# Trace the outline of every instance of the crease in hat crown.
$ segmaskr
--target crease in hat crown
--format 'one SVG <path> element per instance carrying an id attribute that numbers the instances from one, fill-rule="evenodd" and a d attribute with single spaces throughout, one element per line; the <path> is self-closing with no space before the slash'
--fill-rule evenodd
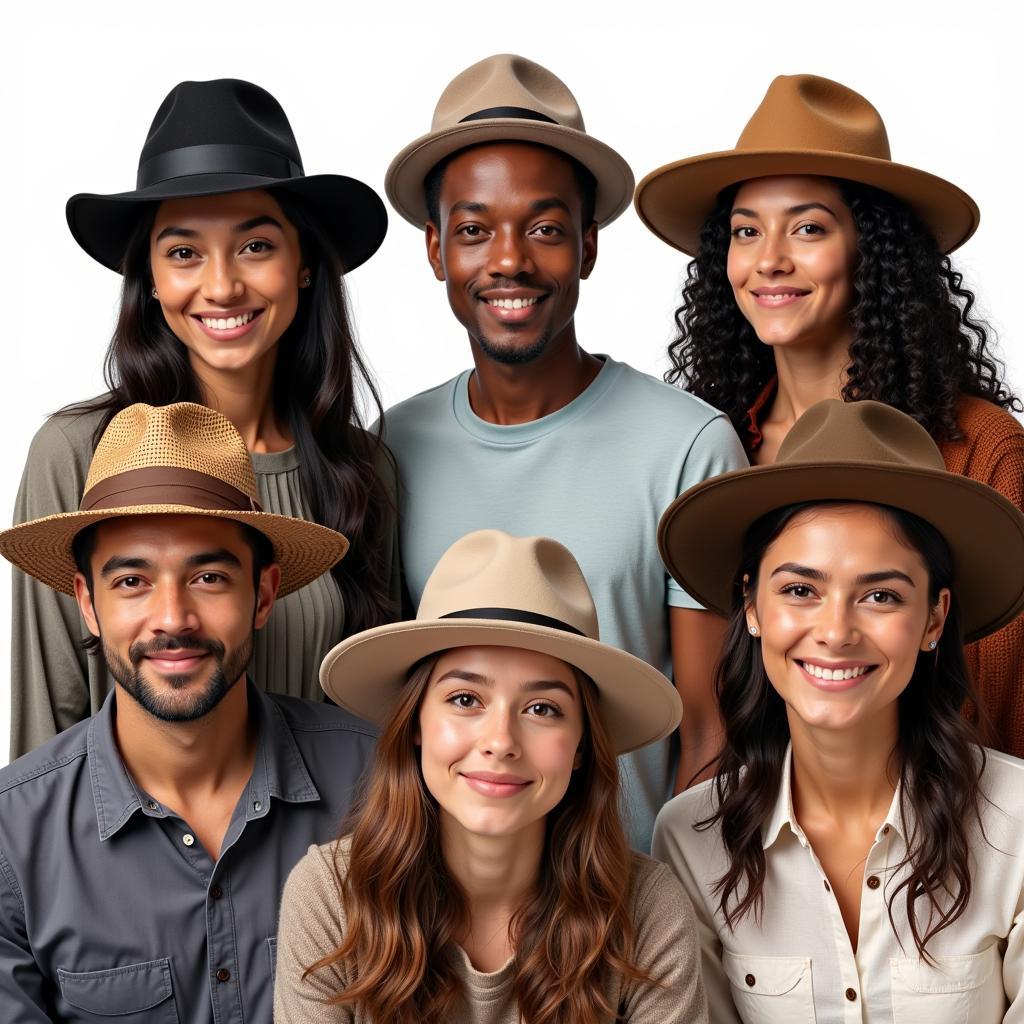
<path id="1" fill-rule="evenodd" d="M 438 563 L 425 584 L 416 618 L 420 621 L 441 619 L 457 612 L 500 608 L 517 610 L 563 622 L 595 641 L 599 639 L 598 619 L 592 596 L 582 571 L 572 553 L 557 541 L 543 537 L 515 537 L 498 530 L 479 530 L 456 541 Z"/>

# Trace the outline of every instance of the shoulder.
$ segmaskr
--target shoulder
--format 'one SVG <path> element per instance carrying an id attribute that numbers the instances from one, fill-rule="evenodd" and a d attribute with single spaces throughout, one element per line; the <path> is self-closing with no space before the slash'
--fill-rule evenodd
<path id="1" fill-rule="evenodd" d="M 621 369 L 615 388 L 620 395 L 636 400 L 640 409 L 649 409 L 648 415 L 653 418 L 657 415 L 667 415 L 678 421 L 683 421 L 698 429 L 717 419 L 729 420 L 722 413 L 698 397 L 625 363 L 616 363 Z"/>
<path id="2" fill-rule="evenodd" d="M 310 846 L 305 854 L 292 869 L 287 880 L 285 891 L 291 899 L 298 901 L 332 899 L 340 900 L 339 881 L 347 874 L 351 837 L 345 836 L 324 844 Z"/>
<path id="3" fill-rule="evenodd" d="M 630 888 L 631 899 L 635 908 L 640 912 L 665 898 L 672 900 L 681 897 L 685 899 L 678 881 L 665 863 L 643 854 L 633 851 L 632 856 Z"/>
<path id="4" fill-rule="evenodd" d="M 630 899 L 633 919 L 639 937 L 661 936 L 662 940 L 675 942 L 695 934 L 695 922 L 693 906 L 682 884 L 668 865 L 638 853 L 633 853 Z"/>
<path id="5" fill-rule="evenodd" d="M 980 779 L 982 789 L 990 801 L 1004 812 L 1016 818 L 1024 817 L 1024 803 L 1021 798 L 1024 788 L 1024 760 L 989 748 L 984 748 L 985 765 Z"/>
<path id="6" fill-rule="evenodd" d="M 53 737 L 45 743 L 0 769 L 0 808 L 13 799 L 22 804 L 32 798 L 29 791 L 40 793 L 39 799 L 48 799 L 54 789 L 64 784 L 69 777 L 80 772 L 88 759 L 89 729 L 93 719 L 85 719 Z M 5 818 L 0 810 L 0 823 Z"/>
<path id="7" fill-rule="evenodd" d="M 280 711 L 288 727 L 293 734 L 306 735 L 349 733 L 375 740 L 379 731 L 372 725 L 340 707 L 318 701 L 275 693 L 263 696 Z"/>
<path id="8" fill-rule="evenodd" d="M 657 817 L 657 827 L 663 832 L 667 830 L 679 833 L 694 831 L 692 826 L 715 812 L 717 804 L 713 780 L 707 780 L 682 792 L 667 802 L 662 808 Z"/>
<path id="9" fill-rule="evenodd" d="M 451 397 L 458 382 L 463 374 L 459 375 L 417 394 L 394 405 L 385 412 L 383 419 L 384 426 L 383 435 L 386 441 L 391 444 L 396 432 L 406 430 L 426 416 L 436 415 L 439 410 L 450 405 Z"/>
<path id="10" fill-rule="evenodd" d="M 89 411 L 82 412 L 62 411 L 48 417 L 36 433 L 31 443 L 30 454 L 36 457 L 66 458 L 69 454 L 88 463 L 93 454 L 95 433 L 104 416 L 104 411 Z"/>
<path id="11" fill-rule="evenodd" d="M 994 432 L 997 437 L 1011 437 L 1024 439 L 1024 426 L 1007 410 L 984 398 L 970 395 L 961 395 L 958 401 L 956 412 L 958 424 L 969 440 L 975 440 L 979 434 Z"/>

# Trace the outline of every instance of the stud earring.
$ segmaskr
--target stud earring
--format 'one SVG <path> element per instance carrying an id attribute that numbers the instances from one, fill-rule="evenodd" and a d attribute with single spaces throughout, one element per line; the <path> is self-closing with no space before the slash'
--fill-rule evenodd
<path id="1" fill-rule="evenodd" d="M 753 636 L 758 636 L 758 628 L 755 626 L 749 626 L 749 633 Z"/>
<path id="2" fill-rule="evenodd" d="M 154 299 L 158 299 L 158 294 L 157 290 L 154 286 L 151 291 L 152 297 Z"/>
<path id="3" fill-rule="evenodd" d="M 929 650 L 935 650 L 937 647 L 938 640 L 931 640 L 928 645 Z"/>
<path id="4" fill-rule="evenodd" d="M 303 286 L 307 287 L 311 285 L 312 281 L 311 275 L 307 273 L 303 278 Z"/>

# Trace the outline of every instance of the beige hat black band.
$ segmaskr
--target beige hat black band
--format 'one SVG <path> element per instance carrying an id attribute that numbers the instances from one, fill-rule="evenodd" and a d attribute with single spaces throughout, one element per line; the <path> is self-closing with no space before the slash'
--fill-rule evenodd
<path id="1" fill-rule="evenodd" d="M 582 636 L 586 636 L 581 630 L 559 619 L 541 614 L 520 609 L 497 607 L 487 607 L 453 611 L 439 616 L 440 619 L 455 618 L 466 618 L 482 620 L 493 620 L 518 622 L 560 630 Z"/>
<path id="2" fill-rule="evenodd" d="M 463 123 L 494 118 L 516 118 L 541 121 L 553 124 L 558 123 L 555 119 L 537 111 L 515 106 L 500 106 L 485 109 L 472 113 L 461 118 L 458 123 Z"/>
<path id="3" fill-rule="evenodd" d="M 214 510 L 263 511 L 258 503 L 248 495 L 217 478 L 201 472 L 182 468 L 158 466 L 140 468 L 123 472 L 100 480 L 84 494 L 80 506 L 80 511 L 85 512 L 136 505 L 179 504 Z"/>

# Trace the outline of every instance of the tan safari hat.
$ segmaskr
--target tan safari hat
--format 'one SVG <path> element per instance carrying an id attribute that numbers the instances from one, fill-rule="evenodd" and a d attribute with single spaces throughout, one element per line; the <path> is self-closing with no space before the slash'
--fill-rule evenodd
<path id="1" fill-rule="evenodd" d="M 575 158 L 593 174 L 597 182 L 595 220 L 602 226 L 611 222 L 628 207 L 635 182 L 630 167 L 617 152 L 587 133 L 579 105 L 567 86 L 548 69 L 514 53 L 487 57 L 463 71 L 446 86 L 435 109 L 430 132 L 406 146 L 393 160 L 384 179 L 387 197 L 398 213 L 417 227 L 423 228 L 428 220 L 423 183 L 430 170 L 444 158 L 469 146 L 489 142 L 523 141 L 543 144 Z"/>
<path id="2" fill-rule="evenodd" d="M 81 530 L 97 522 L 118 517 L 157 514 L 185 514 L 231 519 L 255 528 L 269 538 L 281 571 L 279 597 L 303 587 L 336 564 L 348 550 L 348 539 L 329 528 L 295 518 L 262 512 L 258 503 L 256 481 L 248 451 L 233 424 L 222 415 L 200 404 L 182 403 L 156 407 L 141 403 L 129 406 L 114 416 L 97 446 L 89 470 L 79 511 L 50 515 L 0 532 L 0 553 L 20 569 L 58 591 L 72 595 L 76 567 L 72 551 L 73 540 Z"/>
<path id="3" fill-rule="evenodd" d="M 689 489 L 672 503 L 661 518 L 658 531 L 659 551 L 671 574 L 691 596 L 716 612 L 729 615 L 741 586 L 737 578 L 746 532 L 761 516 L 790 504 L 838 500 L 891 506 L 916 515 L 936 528 L 947 542 L 953 556 L 956 592 L 963 616 L 965 639 L 972 642 L 997 630 L 1024 611 L 1024 515 L 1012 502 L 986 484 L 947 471 L 937 445 L 914 419 L 885 404 L 867 400 L 849 403 L 830 398 L 811 407 L 798 419 L 782 443 L 775 463 L 725 473 Z"/>
<path id="4" fill-rule="evenodd" d="M 616 753 L 625 753 L 664 738 L 677 727 L 683 710 L 673 684 L 658 670 L 634 656 L 599 641 L 597 612 L 583 573 L 571 553 L 557 541 L 540 537 L 519 538 L 497 530 L 480 530 L 462 537 L 444 553 L 425 585 L 416 619 L 373 628 L 349 637 L 329 652 L 320 667 L 320 684 L 333 701 L 379 726 L 386 722 L 411 667 L 426 656 L 455 647 L 483 645 L 525 649 L 557 657 L 590 676 L 599 692 L 599 712 Z"/>
<path id="5" fill-rule="evenodd" d="M 642 222 L 660 239 L 690 255 L 697 254 L 701 228 L 724 187 L 755 177 L 801 174 L 845 179 L 881 188 L 906 203 L 932 232 L 941 251 L 950 252 L 963 245 L 979 226 L 980 213 L 974 200 L 955 185 L 930 173 L 892 161 L 886 129 L 878 111 L 861 95 L 836 81 L 812 75 L 777 76 L 743 131 L 734 149 L 695 156 L 665 165 L 647 175 L 636 188 L 635 205 Z"/>

